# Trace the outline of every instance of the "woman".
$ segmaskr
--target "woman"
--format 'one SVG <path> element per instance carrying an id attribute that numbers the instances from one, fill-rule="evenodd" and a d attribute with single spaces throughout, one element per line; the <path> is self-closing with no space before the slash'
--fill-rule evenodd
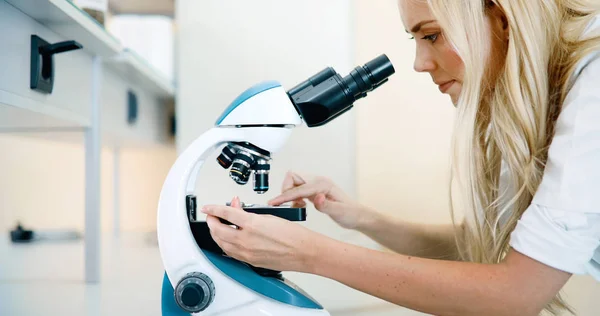
<path id="1" fill-rule="evenodd" d="M 468 210 L 462 224 L 443 226 L 420 226 L 392 219 L 353 201 L 328 179 L 306 177 L 289 172 L 283 184 L 283 193 L 269 202 L 274 205 L 292 201 L 303 206 L 305 198 L 343 227 L 359 230 L 397 253 L 384 253 L 336 241 L 292 223 L 272 217 L 249 214 L 240 210 L 237 197 L 231 207 L 211 205 L 204 208 L 213 238 L 230 256 L 264 268 L 311 273 L 332 279 L 369 294 L 409 308 L 436 315 L 536 315 L 545 309 L 555 314 L 568 307 L 558 294 L 572 274 L 590 274 L 600 281 L 600 103 L 600 3 L 595 0 L 399 0 L 402 21 L 416 42 L 415 70 L 429 73 L 442 92 L 450 95 L 457 109 L 454 143 L 452 197 L 453 209 Z M 218 222 L 218 216 L 240 226 L 237 230 Z"/>

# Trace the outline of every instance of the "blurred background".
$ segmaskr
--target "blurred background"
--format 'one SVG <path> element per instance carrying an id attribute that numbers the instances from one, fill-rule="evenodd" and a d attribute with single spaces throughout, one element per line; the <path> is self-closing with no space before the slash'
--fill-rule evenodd
<path id="1" fill-rule="evenodd" d="M 228 202 L 236 194 L 245 202 L 262 204 L 277 194 L 286 170 L 328 176 L 360 202 L 405 219 L 425 223 L 450 223 L 448 192 L 449 152 L 454 110 L 448 97 L 440 94 L 428 75 L 413 72 L 414 44 L 405 32 L 394 0 L 289 0 L 283 1 L 271 0 L 89 0 L 73 2 L 85 19 L 91 19 L 143 64 L 146 76 L 160 78 L 174 87 L 172 95 L 161 99 L 160 107 L 171 108 L 172 112 L 164 111 L 151 128 L 169 130 L 168 139 L 155 142 L 111 142 L 102 145 L 100 179 L 101 281 L 93 285 L 84 281 L 84 250 L 82 241 L 12 244 L 7 234 L 19 223 L 35 231 L 72 230 L 83 233 L 85 225 L 85 153 L 81 133 L 73 133 L 74 140 L 64 141 L 52 133 L 10 132 L 0 134 L 0 315 L 160 315 L 160 289 L 163 270 L 156 242 L 156 215 L 158 198 L 164 178 L 178 154 L 197 137 L 212 126 L 223 109 L 245 89 L 263 80 L 278 80 L 288 89 L 330 65 L 343 75 L 385 52 L 397 70 L 386 85 L 356 103 L 354 109 L 326 126 L 312 129 L 303 126 L 294 130 L 291 139 L 273 161 L 271 175 L 272 189 L 264 196 L 255 195 L 250 186 L 237 186 L 214 161 L 216 152 L 201 171 L 196 190 L 200 204 Z M 287 277 L 311 294 L 334 315 L 421 315 L 348 288 L 334 281 L 304 274 L 286 273 Z M 581 315 L 597 315 L 600 286 L 588 277 L 574 277 L 565 289 L 566 297 Z M 363 235 L 342 229 L 310 206 L 308 220 L 304 225 L 334 238 L 376 249 L 382 249 Z M 1 0 L 0 20 L 29 13 L 11 1 Z M 102 113 L 106 124 L 117 124 L 109 112 Z M 121 75 L 123 85 L 135 85 L 137 81 Z M 58 7 L 63 0 L 36 0 Z M 17 25 L 3 27 L 4 38 Z M 31 18 L 43 24 L 43 19 L 32 13 Z M 146 109 L 140 97 L 140 115 Z M 110 87 L 111 74 L 103 78 Z M 117 132 L 106 137 L 121 138 Z M 8 72 L 0 74 L 8 82 Z"/>

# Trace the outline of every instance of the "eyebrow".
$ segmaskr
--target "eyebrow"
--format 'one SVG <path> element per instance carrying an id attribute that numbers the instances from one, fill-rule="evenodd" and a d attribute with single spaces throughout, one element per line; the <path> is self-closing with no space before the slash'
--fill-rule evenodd
<path id="1" fill-rule="evenodd" d="M 414 26 L 412 27 L 410 32 L 413 33 L 415 33 L 419 31 L 422 27 L 423 26 L 430 23 L 435 22 L 437 21 L 435 20 L 425 20 L 427 21 L 422 21 L 418 23 Z M 409 31 L 405 31 L 408 33 L 409 33 Z"/>

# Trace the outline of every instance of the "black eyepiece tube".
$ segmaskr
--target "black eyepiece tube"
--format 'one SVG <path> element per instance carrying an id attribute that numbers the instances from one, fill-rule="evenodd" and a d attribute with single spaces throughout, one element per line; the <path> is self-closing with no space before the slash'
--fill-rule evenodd
<path id="1" fill-rule="evenodd" d="M 288 94 L 298 94 L 307 87 L 316 86 L 320 84 L 324 81 L 336 75 L 336 72 L 330 67 L 324 69 L 307 80 L 301 84 L 300 84 L 288 91 Z"/>
<path id="2" fill-rule="evenodd" d="M 365 64 L 364 68 L 367 72 L 371 81 L 374 86 L 378 86 L 385 81 L 392 75 L 393 75 L 395 71 L 393 66 L 390 61 L 385 55 L 382 55 Z"/>
<path id="3" fill-rule="evenodd" d="M 321 126 L 351 109 L 355 101 L 364 97 L 371 91 L 388 81 L 388 77 L 395 73 L 394 67 L 386 55 L 381 55 L 362 66 L 358 66 L 343 78 L 330 67 L 325 69 L 288 91 L 289 96 L 297 110 L 309 127 Z"/>

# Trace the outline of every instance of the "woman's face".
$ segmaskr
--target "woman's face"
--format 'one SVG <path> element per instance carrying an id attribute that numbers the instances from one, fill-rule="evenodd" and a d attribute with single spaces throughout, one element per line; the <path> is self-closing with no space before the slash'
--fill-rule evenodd
<path id="1" fill-rule="evenodd" d="M 441 92 L 450 96 L 456 106 L 462 89 L 464 73 L 464 64 L 450 43 L 443 35 L 443 31 L 430 10 L 426 0 L 399 0 L 399 6 L 401 17 L 405 26 L 406 32 L 412 35 L 416 43 L 416 56 L 414 64 L 415 72 L 426 72 L 430 74 L 434 83 L 438 86 Z M 490 79 L 495 78 L 500 70 L 502 62 L 498 55 L 502 50 L 504 42 L 502 21 L 496 21 L 493 15 L 488 20 L 490 47 L 495 56 L 488 56 L 488 71 L 485 76 Z M 497 18 L 501 20 L 501 15 Z"/>

